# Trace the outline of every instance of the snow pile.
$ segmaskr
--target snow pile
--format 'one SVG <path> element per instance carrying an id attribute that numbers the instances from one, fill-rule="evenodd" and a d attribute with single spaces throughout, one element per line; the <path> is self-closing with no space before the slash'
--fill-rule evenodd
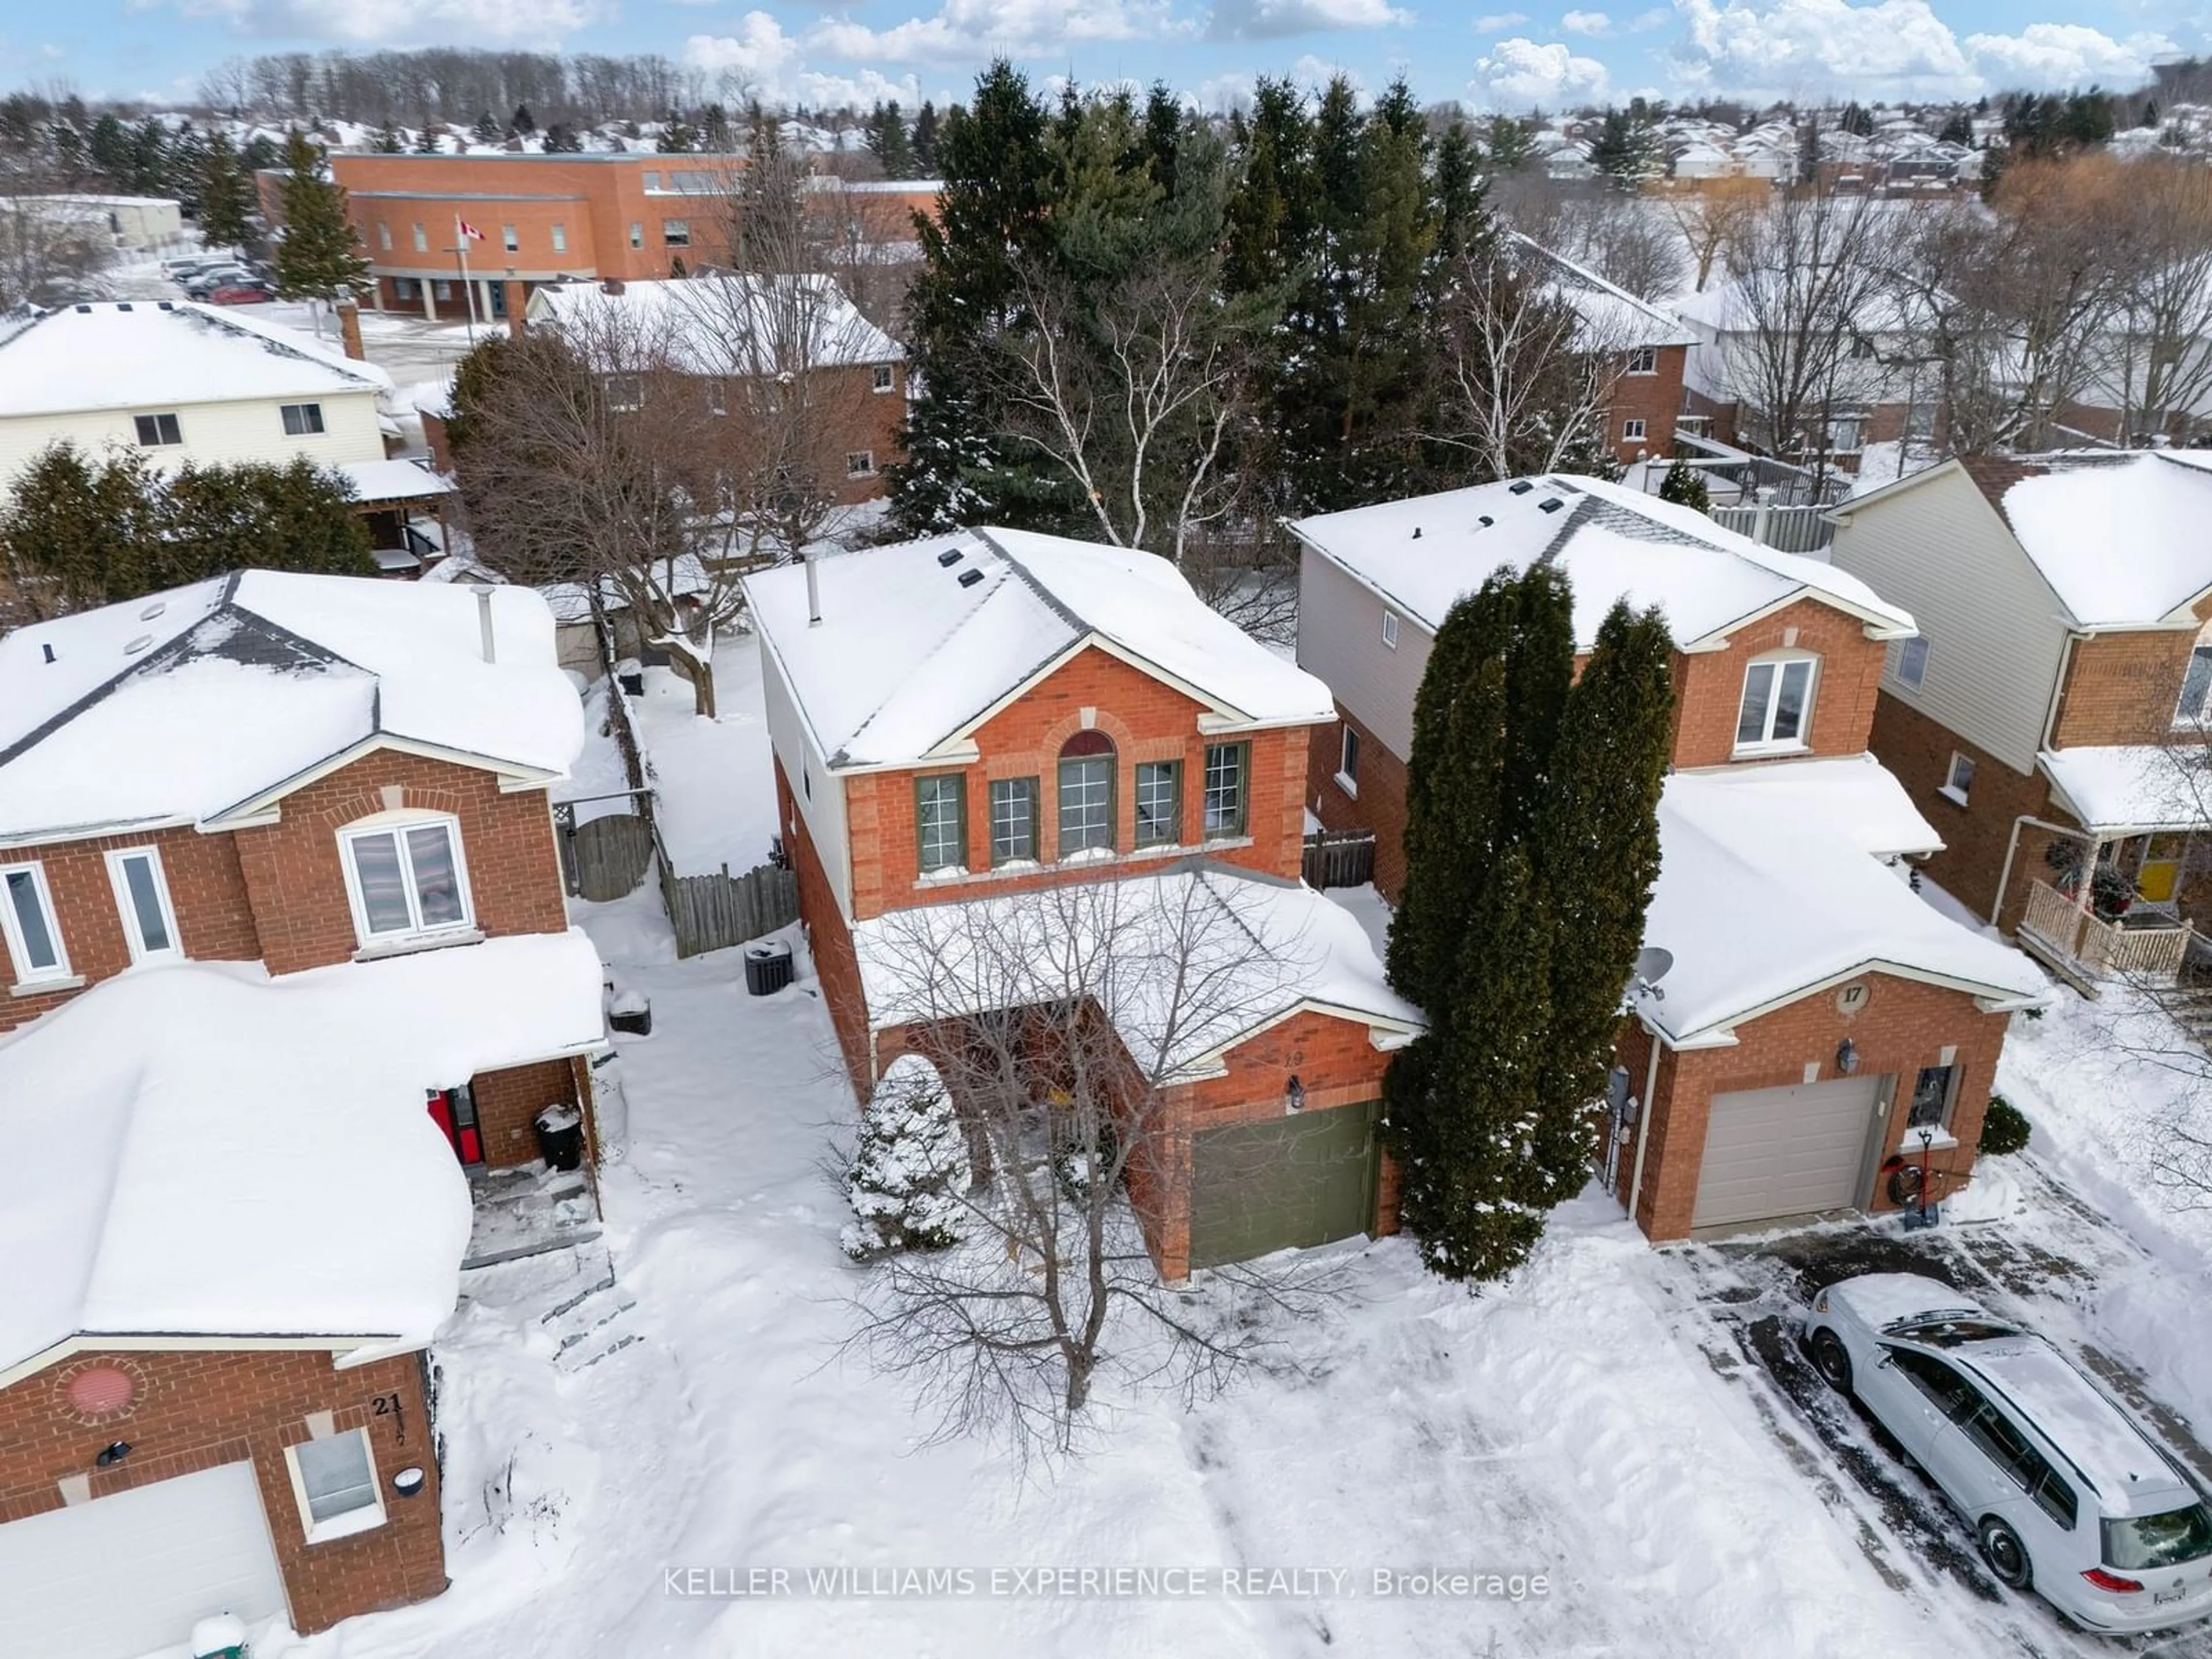
<path id="1" fill-rule="evenodd" d="M 2212 474 L 2200 459 L 2179 453 L 2147 452 L 2116 463 L 2061 466 L 2011 484 L 2002 494 L 2000 507 L 2016 538 L 2078 624 L 2090 627 L 2148 623 L 2173 617 L 2212 585 L 2212 544 L 2203 532 L 2212 515 Z"/>
<path id="2" fill-rule="evenodd" d="M 841 1232 L 841 1248 L 854 1261 L 865 1261 L 895 1250 L 944 1249 L 959 1242 L 965 1208 L 956 1188 L 966 1187 L 969 1174 L 966 1142 L 947 1090 L 934 1066 L 921 1054 L 908 1053 L 893 1059 L 873 1091 L 846 1184 L 846 1195 L 857 1219 Z"/>
<path id="3" fill-rule="evenodd" d="M 1330 720 L 1334 708 L 1328 687 L 1273 654 L 1202 602 L 1170 563 L 1152 555 L 1037 534 L 990 529 L 816 559 L 812 567 L 822 620 L 810 623 L 808 572 L 793 565 L 751 575 L 745 583 L 757 626 L 778 662 L 821 751 L 832 764 L 902 763 L 922 757 L 994 709 L 1001 699 L 1086 643 L 1096 642 L 1186 690 L 1222 719 L 1222 730 Z"/>
<path id="4" fill-rule="evenodd" d="M 1602 619 L 1615 600 L 1661 611 L 1679 647 L 1690 647 L 1808 593 L 1862 619 L 1885 638 L 1914 633 L 1911 615 L 1881 600 L 1859 579 L 1819 560 L 1779 552 L 1722 527 L 1698 511 L 1593 478 L 1560 475 L 1487 484 L 1303 519 L 1291 526 L 1300 538 L 1434 633 L 1457 599 L 1474 591 L 1501 565 L 1517 571 L 1547 558 L 1566 573 L 1574 591 L 1574 626 L 1578 650 L 1591 649 Z"/>
<path id="5" fill-rule="evenodd" d="M 470 1223 L 466 1187 L 451 1148 L 425 1111 L 426 1094 L 489 1069 L 586 1051 L 601 1042 L 599 959 L 587 939 L 573 933 L 515 937 L 368 964 L 349 964 L 270 979 L 258 964 L 185 963 L 136 969 L 105 981 L 0 1042 L 0 1132 L 9 1145 L 15 1195 L 0 1212 L 0 1254 L 39 1270 L 12 1274 L 0 1291 L 0 1369 L 81 1333 L 331 1336 L 418 1346 L 451 1311 Z"/>

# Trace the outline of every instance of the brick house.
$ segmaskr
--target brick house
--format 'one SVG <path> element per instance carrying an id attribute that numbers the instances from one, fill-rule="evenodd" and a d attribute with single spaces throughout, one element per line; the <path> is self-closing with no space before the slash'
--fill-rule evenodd
<path id="1" fill-rule="evenodd" d="M 1513 239 L 1548 276 L 1547 290 L 1575 308 L 1585 333 L 1578 344 L 1589 351 L 1606 392 L 1604 416 L 1607 446 L 1621 465 L 1672 455 L 1677 417 L 1684 410 L 1684 380 L 1688 353 L 1698 337 L 1680 320 L 1571 260 L 1514 232 Z"/>
<path id="2" fill-rule="evenodd" d="M 773 276 L 711 272 L 685 281 L 553 285 L 540 289 L 529 301 L 528 326 L 567 335 L 608 376 L 612 403 L 668 394 L 664 387 L 696 401 L 702 423 L 710 424 L 730 409 L 729 381 L 804 375 L 805 411 L 793 417 L 795 442 L 811 449 L 806 469 L 842 506 L 881 498 L 884 468 L 901 456 L 901 434 L 906 418 L 907 364 L 905 349 L 861 314 L 833 278 L 822 275 Z M 737 443 L 757 442 L 756 434 L 739 432 Z M 796 471 L 796 459 L 778 454 L 783 465 Z"/>
<path id="3" fill-rule="evenodd" d="M 2106 972 L 2171 975 L 2189 951 L 2194 921 L 2211 917 L 2212 802 L 2202 769 L 2212 664 L 2212 459 L 2196 451 L 2160 451 L 2099 458 L 1948 461 L 1838 507 L 1834 562 L 1911 603 L 1923 633 L 1892 652 L 1884 670 L 1871 742 L 1947 842 L 1926 868 L 1946 890 L 2085 989 Z"/>
<path id="4" fill-rule="evenodd" d="M 1154 1260 L 1164 1278 L 1279 1248 L 1395 1228 L 1395 1200 L 1373 1129 L 1382 1073 L 1420 1016 L 1386 988 L 1374 949 L 1353 917 L 1302 884 L 1305 755 L 1331 710 L 1326 687 L 1273 655 L 1204 605 L 1170 566 L 1149 555 L 994 528 L 822 559 L 747 579 L 760 635 L 779 808 L 814 959 L 848 1076 L 865 1098 L 899 1052 L 924 1047 L 964 1016 L 1089 993 L 1055 978 L 1054 951 L 1026 953 L 1032 979 L 1018 995 L 958 969 L 963 942 L 993 927 L 1031 925 L 1052 939 L 1125 942 L 1185 927 L 1209 950 L 1233 948 L 1231 1006 L 1182 1011 L 1171 1033 L 1155 1017 L 1166 949 L 1124 952 L 1154 963 L 1099 1009 L 1157 1103 L 1131 1161 L 1130 1190 Z"/>
<path id="5" fill-rule="evenodd" d="M 590 1105 L 587 1055 L 604 1042 L 598 955 L 567 923 L 546 786 L 563 775 L 582 739 L 577 698 L 554 664 L 551 617 L 534 593 L 250 572 L 18 629 L 0 641 L 0 1116 L 36 1203 L 0 1212 L 0 1243 L 52 1267 L 0 1295 L 0 1650 L 126 1656 L 183 1639 L 193 1619 L 225 1609 L 312 1632 L 353 1613 L 436 1595 L 445 1582 L 422 1349 L 453 1307 L 470 1221 L 466 1166 L 529 1162 L 538 1110 Z"/>
<path id="6" fill-rule="evenodd" d="M 1674 766 L 1660 807 L 1663 866 L 1646 925 L 1647 943 L 1672 954 L 1662 981 L 1637 995 L 1619 1056 L 1637 1106 L 1616 1111 L 1604 1161 L 1612 1187 L 1652 1239 L 1832 1210 L 1887 1207 L 1892 1164 L 1929 1128 L 1931 1158 L 1949 1187 L 1967 1178 L 2009 1012 L 2041 995 L 2042 977 L 2018 954 L 1948 920 L 1914 896 L 1903 866 L 1942 844 L 1898 784 L 1866 750 L 1886 648 L 1913 635 L 1913 619 L 1850 574 L 1750 543 L 1696 513 L 1592 479 L 1555 477 L 1514 481 L 1305 520 L 1291 526 L 1303 542 L 1298 660 L 1334 688 L 1338 724 L 1315 726 L 1306 801 L 1327 828 L 1375 831 L 1376 883 L 1387 896 L 1400 891 L 1413 710 L 1436 630 L 1454 603 L 1499 567 L 1555 562 L 1574 585 L 1577 638 L 1586 651 L 1614 600 L 1659 608 L 1675 638 Z"/>

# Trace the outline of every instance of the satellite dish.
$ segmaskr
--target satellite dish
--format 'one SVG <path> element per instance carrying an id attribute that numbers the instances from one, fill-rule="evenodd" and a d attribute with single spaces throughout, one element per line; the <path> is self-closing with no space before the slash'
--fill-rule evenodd
<path id="1" fill-rule="evenodd" d="M 1656 984 L 1671 969 L 1674 959 L 1672 952 L 1662 947 L 1646 946 L 1639 951 L 1633 971 L 1635 979 L 1647 985 Z"/>

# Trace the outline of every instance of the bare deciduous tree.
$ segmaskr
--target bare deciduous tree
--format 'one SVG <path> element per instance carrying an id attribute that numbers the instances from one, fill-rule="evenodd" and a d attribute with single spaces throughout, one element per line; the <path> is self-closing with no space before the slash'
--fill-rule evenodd
<path id="1" fill-rule="evenodd" d="M 21 304 L 53 304 L 65 300 L 94 297 L 105 291 L 100 277 L 115 258 L 114 241 L 102 213 L 56 198 L 70 186 L 64 174 L 51 161 L 31 150 L 0 147 L 0 311 Z"/>
<path id="2" fill-rule="evenodd" d="M 1188 1156 L 1170 1103 L 1177 1083 L 1200 1058 L 1279 1010 L 1301 971 L 1301 940 L 1275 938 L 1243 883 L 1192 872 L 1163 878 L 1063 885 L 1001 900 L 900 912 L 878 924 L 861 942 L 872 981 L 901 988 L 889 1007 L 943 1079 L 964 1123 L 975 1181 L 963 1200 L 964 1243 L 948 1250 L 893 1255 L 872 1273 L 853 1345 L 882 1369 L 915 1379 L 945 1433 L 1003 1434 L 1025 1453 L 1074 1450 L 1094 1428 L 1094 1393 L 1102 1377 L 1202 1398 L 1252 1366 L 1279 1360 L 1270 1329 L 1311 1310 L 1330 1273 L 1315 1263 L 1214 1269 L 1202 1291 L 1164 1285 L 1147 1252 L 1138 1212 Z"/>
<path id="3" fill-rule="evenodd" d="M 2075 163 L 2103 175 L 2106 187 L 2092 198 L 2101 216 L 2115 217 L 2112 306 L 2102 350 L 2097 352 L 2092 396 L 2118 410 L 2116 440 L 2124 444 L 2185 437 L 2203 412 L 2212 387 L 2212 173 L 2197 161 L 2161 155 L 2121 164 L 2102 156 Z"/>
<path id="4" fill-rule="evenodd" d="M 1772 195 L 1772 186 L 1764 180 L 1741 177 L 1709 179 L 1674 190 L 1662 198 L 1668 216 L 1680 232 L 1687 248 L 1694 276 L 1693 290 L 1703 291 L 1718 265 L 1725 270 L 1725 258 Z"/>

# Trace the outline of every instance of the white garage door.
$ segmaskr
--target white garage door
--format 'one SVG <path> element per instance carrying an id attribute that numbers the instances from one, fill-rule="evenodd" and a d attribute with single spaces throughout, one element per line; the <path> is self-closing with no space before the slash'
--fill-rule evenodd
<path id="1" fill-rule="evenodd" d="M 196 1620 L 228 1611 L 249 1622 L 286 1611 L 284 1594 L 251 1463 L 240 1462 L 135 1489 L 0 1527 L 0 1654 L 41 1659 L 126 1659 L 186 1640 Z"/>
<path id="2" fill-rule="evenodd" d="M 1723 1094 L 1713 1097 L 1692 1225 L 1711 1226 L 1847 1208 L 1860 1203 L 1862 1170 L 1883 1079 L 1877 1076 Z"/>

